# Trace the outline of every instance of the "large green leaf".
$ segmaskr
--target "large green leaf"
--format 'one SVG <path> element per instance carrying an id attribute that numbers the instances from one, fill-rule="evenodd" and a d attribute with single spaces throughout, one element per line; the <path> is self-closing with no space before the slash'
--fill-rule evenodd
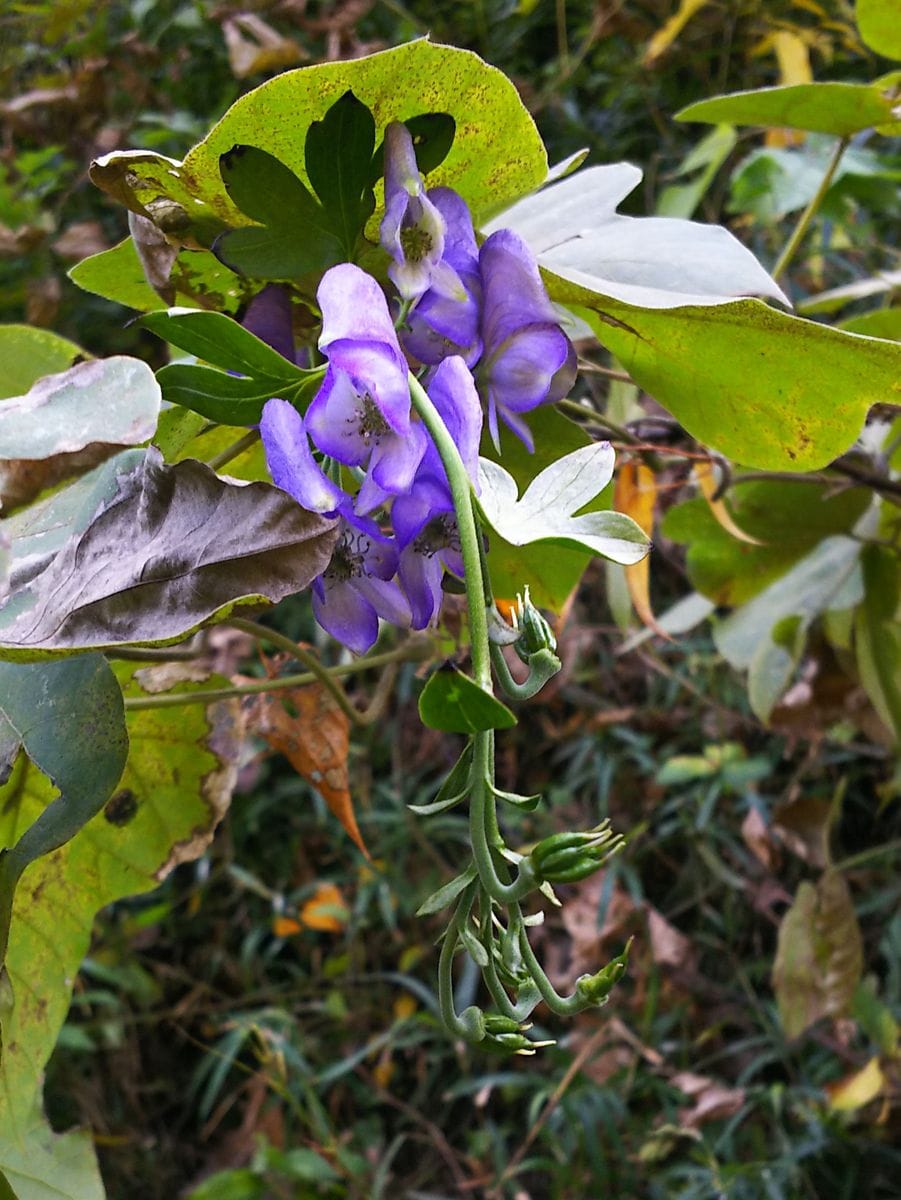
<path id="1" fill-rule="evenodd" d="M 621 303 L 581 284 L 547 274 L 551 297 L 575 309 L 639 384 L 671 412 L 694 437 L 738 462 L 755 468 L 809 471 L 825 466 L 855 443 L 871 405 L 901 399 L 901 346 L 891 342 L 850 334 L 779 312 L 754 299 L 710 307 L 650 311 Z"/>
<path id="2" fill-rule="evenodd" d="M 855 14 L 862 40 L 873 50 L 886 57 L 901 60 L 901 20 L 899 20 L 899 6 L 897 0 L 857 0 Z"/>
<path id="3" fill-rule="evenodd" d="M 100 1200 L 102 1193 L 88 1138 L 73 1134 L 56 1139 L 39 1113 L 42 1074 L 67 1011 L 75 975 L 88 946 L 95 912 L 118 898 L 150 890 L 177 864 L 200 856 L 227 807 L 236 776 L 241 740 L 241 711 L 235 700 L 205 709 L 200 705 L 132 712 L 127 717 L 132 752 L 113 800 L 71 842 L 27 868 L 15 903 L 8 958 L 9 978 L 14 999 L 11 1010 L 0 1007 L 4 1051 L 0 1069 L 0 1177 L 5 1175 L 17 1200 Z M 56 794 L 48 779 L 22 756 L 0 795 L 0 841 L 9 840 L 11 830 L 33 823 Z M 200 684 L 190 668 L 166 667 L 118 670 L 128 696 L 174 689 L 188 692 Z"/>
<path id="4" fill-rule="evenodd" d="M 419 697 L 419 716 L 427 727 L 447 732 L 472 733 L 485 730 L 510 728 L 516 724 L 516 717 L 508 707 L 466 675 L 451 666 L 443 666 L 431 675 Z"/>
<path id="5" fill-rule="evenodd" d="M 219 173 L 219 157 L 237 144 L 257 146 L 276 158 L 307 183 L 304 159 L 305 130 L 349 89 L 373 112 L 378 140 L 388 122 L 439 111 L 449 113 L 456 121 L 456 137 L 447 158 L 429 175 L 429 186 L 452 186 L 468 200 L 477 224 L 544 183 L 547 169 L 546 155 L 533 122 L 509 79 L 470 52 L 419 40 L 390 50 L 351 61 L 327 63 L 281 74 L 238 100 L 209 134 L 181 163 L 149 151 L 116 152 L 100 159 L 90 170 L 93 181 L 128 208 L 169 224 L 176 215 L 188 223 L 219 218 L 232 226 L 248 223 L 225 193 Z"/>
<path id="6" fill-rule="evenodd" d="M 224 618 L 236 605 L 273 603 L 304 588 L 327 567 L 336 535 L 336 524 L 304 510 L 283 492 L 265 483 L 242 485 L 223 480 L 203 464 L 190 459 L 168 467 L 156 448 L 152 447 L 135 459 L 125 460 L 126 471 L 113 470 L 92 480 L 105 499 L 86 516 L 85 506 L 98 492 L 78 490 L 71 499 L 77 509 L 73 532 L 65 531 L 52 557 L 35 535 L 34 523 L 19 523 L 26 545 L 14 543 L 9 597 L 0 608 L 0 657 L 34 659 L 81 649 L 100 649 L 125 644 L 165 643 L 180 640 L 203 622 Z M 53 498 L 67 520 L 65 491 Z"/>
<path id="7" fill-rule="evenodd" d="M 884 132 L 901 132 L 901 123 L 897 118 L 897 98 L 892 91 L 877 83 L 812 82 L 747 91 L 716 97 L 689 105 L 676 114 L 676 120 L 722 124 L 785 127 L 846 137 L 873 127 L 881 127 Z"/>
<path id="8" fill-rule="evenodd" d="M 224 370 L 274 380 L 301 381 L 308 374 L 240 324 L 224 313 L 184 308 L 170 308 L 170 310 L 151 313 L 144 317 L 142 323 L 169 343 Z"/>
<path id="9" fill-rule="evenodd" d="M 0 325 L 0 399 L 21 395 L 29 390 L 36 381 L 44 376 L 64 371 L 69 368 L 78 357 L 86 354 L 76 344 L 47 330 L 19 324 Z"/>
<path id="10" fill-rule="evenodd" d="M 149 366 L 141 360 L 123 356 L 81 363 L 62 372 L 40 378 L 25 394 L 8 398 L 0 404 L 0 459 L 44 459 L 60 454 L 70 454 L 91 445 L 129 446 L 148 440 L 154 433 L 160 406 L 160 389 Z"/>

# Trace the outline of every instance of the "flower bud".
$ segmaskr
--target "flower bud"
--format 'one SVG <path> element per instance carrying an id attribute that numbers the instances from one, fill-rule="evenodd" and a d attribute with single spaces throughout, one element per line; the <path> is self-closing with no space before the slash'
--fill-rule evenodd
<path id="1" fill-rule="evenodd" d="M 594 830 L 585 832 L 563 832 L 544 839 L 533 848 L 530 857 L 531 864 L 537 879 L 553 883 L 574 883 L 586 878 L 599 868 L 606 859 L 620 847 L 623 839 L 609 828 L 609 822 L 605 821 Z"/>
<path id="2" fill-rule="evenodd" d="M 517 596 L 517 604 L 512 613 L 514 625 L 520 631 L 520 635 L 514 645 L 517 655 L 528 666 L 532 656 L 543 650 L 549 651 L 553 654 L 556 649 L 556 639 L 548 622 L 531 602 L 528 586 L 525 586 L 523 594 Z"/>
<path id="3" fill-rule="evenodd" d="M 516 1053 L 526 1055 L 534 1054 L 538 1048 L 553 1045 L 554 1041 L 534 1041 L 525 1036 L 525 1031 L 531 1028 L 531 1024 L 522 1024 L 514 1019 L 495 1013 L 489 1013 L 484 1016 L 485 1031 L 484 1048 L 501 1053 Z"/>
<path id="4" fill-rule="evenodd" d="M 633 939 L 630 938 L 623 952 L 594 975 L 583 975 L 576 982 L 576 993 L 589 1004 L 598 1005 L 605 1003 L 612 988 L 622 977 L 625 973 L 630 950 Z"/>

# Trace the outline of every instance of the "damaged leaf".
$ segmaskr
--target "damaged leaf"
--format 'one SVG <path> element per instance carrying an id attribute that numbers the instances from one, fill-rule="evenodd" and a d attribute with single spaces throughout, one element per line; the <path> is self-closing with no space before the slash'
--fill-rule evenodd
<path id="1" fill-rule="evenodd" d="M 95 480 L 103 497 L 87 518 L 81 507 L 77 528 L 49 558 L 41 545 L 14 546 L 9 596 L 0 610 L 0 651 L 8 658 L 37 658 L 70 650 L 176 641 L 212 618 L 222 619 L 238 604 L 271 604 L 303 589 L 327 567 L 335 537 L 335 524 L 302 509 L 284 493 L 264 482 L 241 485 L 223 480 L 203 464 L 191 459 L 168 467 L 154 446 L 136 458 L 119 457 Z M 64 492 L 52 498 L 66 513 Z"/>

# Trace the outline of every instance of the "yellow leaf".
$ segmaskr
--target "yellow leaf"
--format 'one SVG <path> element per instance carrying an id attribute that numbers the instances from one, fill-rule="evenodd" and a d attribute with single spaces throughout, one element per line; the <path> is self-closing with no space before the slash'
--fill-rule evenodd
<path id="1" fill-rule="evenodd" d="M 383 1089 L 387 1090 L 394 1073 L 394 1065 L 391 1059 L 390 1049 L 386 1047 L 375 1067 L 372 1072 L 373 1079 L 377 1086 Z"/>
<path id="2" fill-rule="evenodd" d="M 655 476 L 652 470 L 639 461 L 629 461 L 620 466 L 615 483 L 614 509 L 630 516 L 648 536 L 652 534 L 657 487 Z M 670 640 L 669 636 L 657 623 L 652 610 L 649 595 L 649 556 L 639 562 L 623 568 L 630 599 L 637 615 L 644 625 L 654 630 L 658 635 Z"/>
<path id="3" fill-rule="evenodd" d="M 414 1014 L 417 1008 L 417 1004 L 415 999 L 410 993 L 404 993 L 394 1001 L 393 1009 L 393 1013 L 396 1020 L 403 1020 L 408 1018 Z"/>
<path id="4" fill-rule="evenodd" d="M 718 486 L 712 462 L 697 462 L 694 467 L 694 475 L 699 488 L 706 500 L 712 514 L 719 525 L 729 534 L 742 542 L 753 545 L 763 545 L 767 544 L 741 530 L 735 522 L 723 501 L 714 498 Z"/>
<path id="5" fill-rule="evenodd" d="M 813 78 L 808 46 L 798 34 L 783 29 L 774 32 L 772 36 L 772 44 L 776 54 L 779 70 L 781 85 L 791 85 L 810 83 Z M 803 131 L 776 128 L 768 130 L 765 139 L 767 145 L 784 147 L 802 144 L 806 136 Z"/>
<path id="6" fill-rule="evenodd" d="M 707 4 L 709 0 L 681 0 L 678 10 L 657 32 L 650 40 L 643 56 L 643 66 L 652 66 L 656 61 L 671 45 L 694 15 Z"/>
<path id="7" fill-rule="evenodd" d="M 314 930 L 326 932 L 340 932 L 345 928 L 347 917 L 347 907 L 343 895 L 335 885 L 330 883 L 320 883 L 311 898 L 307 900 L 299 912 L 299 919 L 303 926 Z"/>
<path id="8" fill-rule="evenodd" d="M 886 1082 L 878 1057 L 873 1057 L 863 1068 L 833 1083 L 825 1085 L 829 1098 L 829 1107 L 836 1111 L 853 1111 L 866 1105 L 878 1097 L 883 1090 Z"/>

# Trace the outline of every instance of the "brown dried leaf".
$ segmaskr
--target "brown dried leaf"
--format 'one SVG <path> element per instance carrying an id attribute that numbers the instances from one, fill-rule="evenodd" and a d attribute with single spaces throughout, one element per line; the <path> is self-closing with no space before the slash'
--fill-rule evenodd
<path id="1" fill-rule="evenodd" d="M 767 870 L 773 870 L 778 864 L 780 856 L 778 847 L 774 841 L 771 829 L 757 808 L 752 806 L 749 810 L 741 826 L 741 832 L 743 840 L 750 851 Z"/>
<path id="2" fill-rule="evenodd" d="M 665 919 L 659 911 L 652 907 L 648 907 L 647 915 L 648 929 L 653 960 L 658 965 L 677 967 L 691 967 L 693 958 L 691 941 Z"/>
<path id="3" fill-rule="evenodd" d="M 349 720 L 332 696 L 317 683 L 291 691 L 262 695 L 254 699 L 251 708 L 251 724 L 270 746 L 285 756 L 298 773 L 319 791 L 329 808 L 364 855 L 370 857 L 361 836 L 354 812 L 348 784 L 347 760 L 349 745 Z M 285 707 L 285 700 L 291 704 L 294 714 Z"/>
<path id="4" fill-rule="evenodd" d="M 827 871 L 815 885 L 807 882 L 801 884 L 791 907 L 785 915 L 779 930 L 777 952 L 773 972 L 773 984 L 783 1028 L 788 1039 L 796 1037 L 822 1017 L 838 1017 L 848 1013 L 862 970 L 862 941 L 853 904 L 844 876 L 835 871 Z"/>
<path id="5" fill-rule="evenodd" d="M 630 460 L 621 466 L 616 476 L 614 504 L 615 509 L 630 516 L 650 538 L 653 531 L 654 514 L 657 491 L 656 477 L 653 471 L 638 460 Z M 640 561 L 623 568 L 630 598 L 636 613 L 644 625 L 652 629 L 655 633 L 669 641 L 671 636 L 656 622 L 651 605 L 649 594 L 650 555 Z"/>
<path id="6" fill-rule="evenodd" d="M 825 869 L 829 856 L 829 839 L 832 816 L 832 805 L 829 800 L 813 797 L 803 797 L 789 804 L 780 806 L 774 812 L 773 832 L 792 853 L 819 869 Z"/>
<path id="7" fill-rule="evenodd" d="M 740 1110 L 745 1101 L 745 1091 L 741 1088 L 727 1088 L 712 1078 L 688 1072 L 682 1072 L 674 1076 L 671 1081 L 673 1085 L 693 1100 L 693 1106 L 681 1109 L 679 1113 L 680 1126 L 687 1129 L 696 1129 L 705 1122 L 731 1116 Z"/>
<path id="8" fill-rule="evenodd" d="M 98 221 L 88 220 L 74 223 L 68 226 L 53 243 L 53 249 L 63 260 L 75 262 L 94 254 L 107 250 L 108 244 L 102 226 Z"/>

